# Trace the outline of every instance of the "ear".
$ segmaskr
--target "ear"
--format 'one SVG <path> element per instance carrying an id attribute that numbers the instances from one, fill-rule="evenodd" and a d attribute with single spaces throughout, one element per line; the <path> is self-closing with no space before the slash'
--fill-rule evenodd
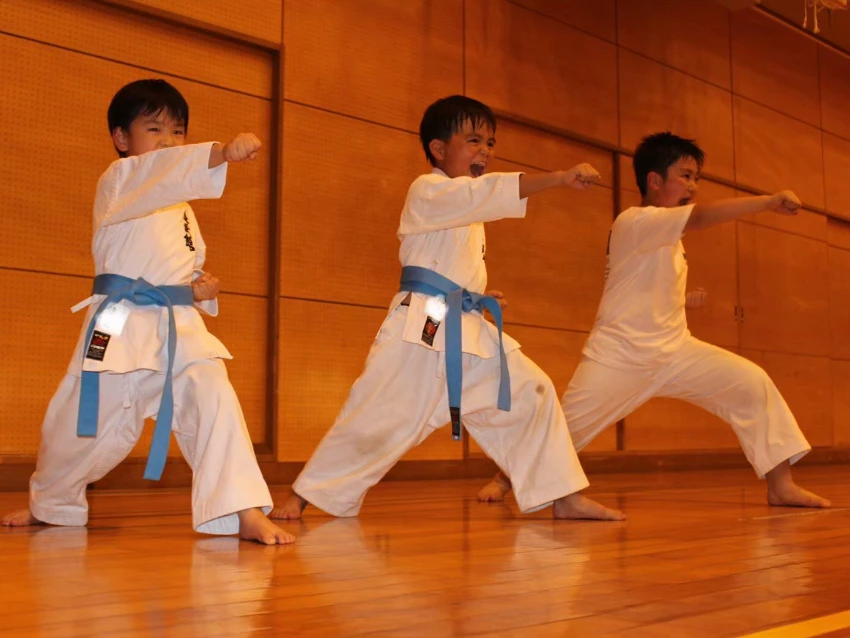
<path id="1" fill-rule="evenodd" d="M 129 136 L 127 131 L 120 127 L 115 127 L 112 132 L 113 143 L 118 151 L 124 153 L 128 152 L 129 148 Z"/>
<path id="2" fill-rule="evenodd" d="M 443 140 L 435 139 L 429 143 L 429 149 L 434 158 L 439 161 L 443 161 L 446 156 L 446 144 Z"/>
<path id="3" fill-rule="evenodd" d="M 663 176 L 656 172 L 650 172 L 647 177 L 647 190 L 659 190 L 663 185 L 665 180 Z"/>

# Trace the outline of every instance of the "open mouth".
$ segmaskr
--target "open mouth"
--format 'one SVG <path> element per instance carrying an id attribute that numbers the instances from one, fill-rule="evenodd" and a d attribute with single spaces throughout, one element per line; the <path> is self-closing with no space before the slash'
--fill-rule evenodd
<path id="1" fill-rule="evenodd" d="M 680 206 L 684 206 L 690 204 L 691 200 L 691 197 L 686 197 L 679 200 L 679 204 Z"/>
<path id="2" fill-rule="evenodd" d="M 470 167 L 470 172 L 473 177 L 479 177 L 485 173 L 486 165 L 482 162 L 475 162 Z"/>

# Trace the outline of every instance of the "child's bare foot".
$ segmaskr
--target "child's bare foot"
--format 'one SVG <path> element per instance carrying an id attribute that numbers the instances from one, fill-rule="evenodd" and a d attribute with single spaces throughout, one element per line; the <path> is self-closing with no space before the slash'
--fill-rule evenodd
<path id="1" fill-rule="evenodd" d="M 584 519 L 614 521 L 621 521 L 627 518 L 621 511 L 607 508 L 600 504 L 578 493 L 575 493 L 556 500 L 553 504 L 553 516 L 557 519 Z"/>
<path id="2" fill-rule="evenodd" d="M 41 525 L 44 523 L 33 515 L 29 509 L 22 509 L 10 513 L 3 517 L 2 521 L 0 523 L 2 526 L 15 527 L 37 525 Z"/>
<path id="3" fill-rule="evenodd" d="M 822 508 L 830 508 L 832 503 L 828 500 L 806 490 L 792 482 L 786 483 L 776 489 L 768 488 L 768 503 L 773 506 L 799 507 Z"/>
<path id="4" fill-rule="evenodd" d="M 273 509 L 269 516 L 270 518 L 275 519 L 289 520 L 300 519 L 303 512 L 307 504 L 306 500 L 302 498 L 293 491 L 289 492 L 282 505 Z"/>
<path id="5" fill-rule="evenodd" d="M 778 465 L 766 474 L 765 478 L 768 486 L 768 503 L 773 506 L 827 508 L 831 507 L 831 502 L 796 485 L 791 475 L 790 462 L 786 460 Z"/>
<path id="6" fill-rule="evenodd" d="M 241 539 L 246 540 L 255 541 L 266 545 L 285 544 L 290 544 L 295 541 L 295 537 L 280 528 L 267 518 L 259 508 L 250 508 L 239 512 L 240 528 L 239 535 Z"/>
<path id="7" fill-rule="evenodd" d="M 478 493 L 478 500 L 481 502 L 499 502 L 503 501 L 506 495 L 511 489 L 511 482 L 501 472 L 497 472 L 493 480 Z"/>

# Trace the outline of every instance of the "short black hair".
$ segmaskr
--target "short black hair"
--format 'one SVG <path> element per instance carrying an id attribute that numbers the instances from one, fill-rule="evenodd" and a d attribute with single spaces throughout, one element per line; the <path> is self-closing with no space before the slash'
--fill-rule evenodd
<path id="1" fill-rule="evenodd" d="M 693 139 L 685 139 L 668 131 L 652 134 L 642 139 L 635 152 L 633 163 L 635 176 L 640 193 L 645 197 L 647 193 L 647 179 L 649 174 L 653 172 L 659 173 L 666 178 L 668 168 L 684 158 L 693 158 L 701 171 L 705 161 L 705 153 Z"/>
<path id="2" fill-rule="evenodd" d="M 496 120 L 494 113 L 487 105 L 468 97 L 460 95 L 453 95 L 436 101 L 427 108 L 420 123 L 420 139 L 428 161 L 432 166 L 436 165 L 436 159 L 431 152 L 429 146 L 431 141 L 437 139 L 447 142 L 452 136 L 463 128 L 465 122 L 469 121 L 473 128 L 477 128 L 483 124 L 489 126 L 495 134 Z"/>
<path id="3" fill-rule="evenodd" d="M 162 79 L 144 79 L 132 82 L 121 88 L 114 96 L 109 106 L 107 116 L 110 134 L 118 127 L 126 131 L 137 117 L 155 115 L 164 110 L 174 119 L 183 123 L 184 127 L 188 128 L 189 120 L 189 108 L 188 104 L 180 92 L 168 82 Z M 123 157 L 127 155 L 118 150 L 119 156 Z"/>

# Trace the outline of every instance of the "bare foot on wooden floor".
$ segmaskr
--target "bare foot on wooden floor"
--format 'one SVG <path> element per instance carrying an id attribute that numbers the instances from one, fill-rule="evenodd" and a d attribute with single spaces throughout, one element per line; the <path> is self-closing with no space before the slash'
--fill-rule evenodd
<path id="1" fill-rule="evenodd" d="M 615 521 L 623 521 L 627 517 L 620 511 L 608 508 L 578 493 L 575 493 L 556 500 L 553 504 L 553 516 L 557 519 L 581 519 Z"/>
<path id="2" fill-rule="evenodd" d="M 238 513 L 240 528 L 239 535 L 241 539 L 258 542 L 265 545 L 290 544 L 295 541 L 295 537 L 277 526 L 258 508 L 249 508 Z"/>

